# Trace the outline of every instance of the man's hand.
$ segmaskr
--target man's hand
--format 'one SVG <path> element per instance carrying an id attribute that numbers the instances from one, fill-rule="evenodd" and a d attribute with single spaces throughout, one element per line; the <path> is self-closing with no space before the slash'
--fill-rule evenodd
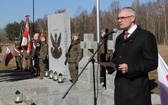
<path id="1" fill-rule="evenodd" d="M 126 74 L 128 71 L 128 65 L 124 63 L 123 64 L 119 64 L 118 67 L 119 72 L 120 71 L 124 74 Z"/>

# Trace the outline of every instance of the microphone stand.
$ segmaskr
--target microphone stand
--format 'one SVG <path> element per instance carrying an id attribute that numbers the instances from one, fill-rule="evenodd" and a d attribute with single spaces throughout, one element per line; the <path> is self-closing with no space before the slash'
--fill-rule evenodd
<path id="1" fill-rule="evenodd" d="M 94 63 L 95 61 L 94 57 L 97 52 L 98 52 L 101 47 L 105 42 L 108 38 L 108 35 L 111 35 L 108 33 L 103 36 L 105 36 L 103 42 L 99 45 L 97 49 L 90 58 L 82 70 L 76 78 L 74 82 L 72 84 L 67 91 L 67 93 L 66 91 L 62 98 L 63 99 L 64 99 L 73 86 L 77 81 L 80 76 L 83 72 L 90 62 L 92 62 L 93 66 L 93 86 L 94 90 L 93 88 L 94 92 L 94 105 L 97 105 L 97 99 L 96 94 L 95 81 L 95 68 Z"/>

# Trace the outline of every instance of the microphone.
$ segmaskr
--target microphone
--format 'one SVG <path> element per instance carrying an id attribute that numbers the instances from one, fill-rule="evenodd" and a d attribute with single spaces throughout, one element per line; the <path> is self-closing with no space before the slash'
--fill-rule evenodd
<path id="1" fill-rule="evenodd" d="M 104 37 L 105 38 L 109 36 L 110 34 L 115 33 L 119 30 L 116 28 L 115 28 L 110 32 L 105 34 Z"/>

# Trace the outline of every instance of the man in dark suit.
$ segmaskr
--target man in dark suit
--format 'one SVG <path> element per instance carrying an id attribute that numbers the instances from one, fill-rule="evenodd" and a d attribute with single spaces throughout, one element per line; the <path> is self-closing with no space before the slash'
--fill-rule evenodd
<path id="1" fill-rule="evenodd" d="M 157 44 L 154 35 L 150 32 L 141 28 L 135 23 L 136 17 L 136 13 L 134 9 L 130 7 L 125 7 L 119 12 L 117 20 L 119 24 L 120 28 L 124 30 L 117 38 L 116 40 L 115 51 L 113 55 L 112 61 L 117 64 L 117 70 L 115 80 L 115 95 L 114 93 L 115 101 L 115 105 L 151 105 L 151 96 L 149 80 L 148 76 L 148 72 L 149 72 L 156 69 L 158 65 L 158 53 Z M 127 36 L 124 36 L 125 33 L 128 33 Z"/>

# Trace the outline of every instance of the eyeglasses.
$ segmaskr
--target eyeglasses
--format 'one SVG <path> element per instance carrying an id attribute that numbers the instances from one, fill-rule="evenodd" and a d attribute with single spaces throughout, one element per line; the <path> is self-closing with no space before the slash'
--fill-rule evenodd
<path id="1" fill-rule="evenodd" d="M 127 18 L 132 17 L 132 15 L 125 17 L 118 17 L 117 20 L 123 20 Z"/>

